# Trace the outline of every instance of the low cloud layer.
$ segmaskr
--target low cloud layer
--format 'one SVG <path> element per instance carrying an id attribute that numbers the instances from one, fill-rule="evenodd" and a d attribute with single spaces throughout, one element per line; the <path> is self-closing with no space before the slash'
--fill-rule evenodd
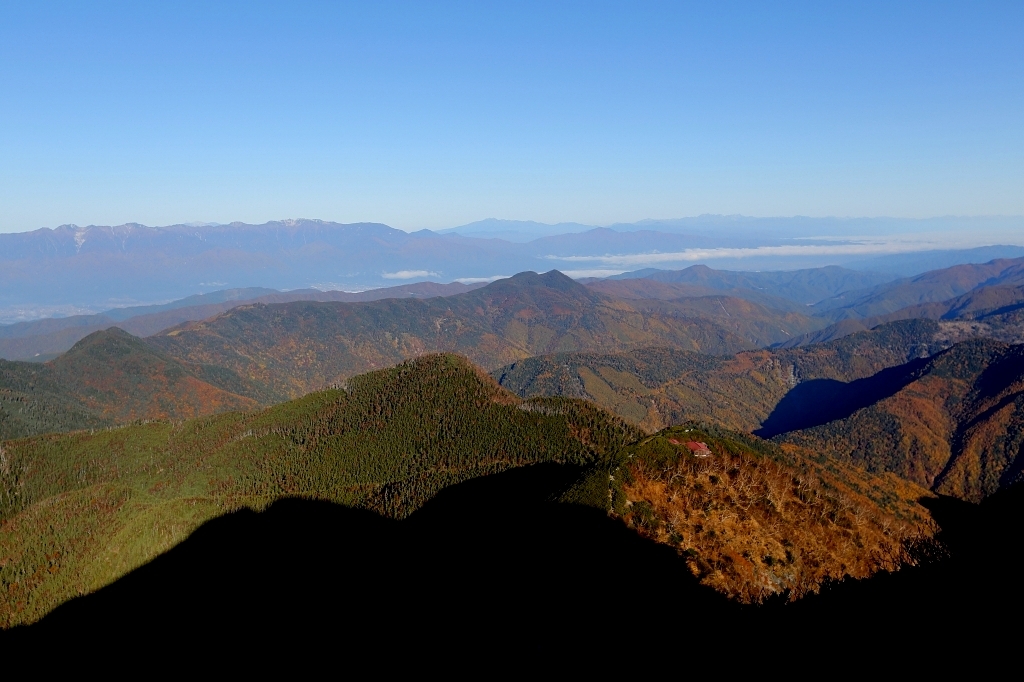
<path id="1" fill-rule="evenodd" d="M 439 276 L 437 272 L 422 270 L 403 270 L 391 273 L 386 272 L 381 274 L 384 279 L 409 279 L 427 277 L 434 277 Z"/>
<path id="2" fill-rule="evenodd" d="M 618 275 L 611 268 L 635 269 L 645 267 L 654 267 L 671 263 L 687 263 L 720 259 L 738 259 L 758 257 L 794 257 L 869 256 L 921 252 L 954 248 L 967 248 L 994 243 L 989 241 L 981 245 L 967 235 L 960 239 L 903 239 L 897 238 L 862 240 L 846 240 L 832 244 L 795 244 L 738 248 L 697 248 L 671 252 L 661 252 L 596 256 L 592 255 L 569 256 L 547 255 L 545 259 L 570 263 L 585 263 L 603 266 L 608 270 L 573 270 L 574 273 L 596 273 L 572 275 L 577 277 Z"/>

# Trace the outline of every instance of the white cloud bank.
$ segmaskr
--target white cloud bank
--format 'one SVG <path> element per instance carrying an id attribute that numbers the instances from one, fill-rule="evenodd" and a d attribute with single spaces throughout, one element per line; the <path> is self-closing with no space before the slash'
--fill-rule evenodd
<path id="1" fill-rule="evenodd" d="M 728 248 L 687 249 L 676 252 L 629 254 L 594 256 L 566 256 L 548 255 L 543 258 L 570 263 L 591 263 L 609 268 L 625 268 L 652 267 L 662 264 L 701 261 L 726 258 L 824 256 L 869 256 L 904 253 L 910 253 L 953 248 L 969 248 L 981 245 L 968 238 L 959 243 L 946 240 L 917 239 L 913 240 L 890 238 L 854 241 L 832 244 L 792 245 Z M 600 272 L 600 270 L 579 270 L 571 272 Z M 579 274 L 574 276 L 608 276 Z"/>
<path id="2" fill-rule="evenodd" d="M 422 270 L 402 270 L 391 273 L 382 273 L 382 277 L 386 279 L 408 279 L 434 276 L 438 276 L 437 272 Z"/>

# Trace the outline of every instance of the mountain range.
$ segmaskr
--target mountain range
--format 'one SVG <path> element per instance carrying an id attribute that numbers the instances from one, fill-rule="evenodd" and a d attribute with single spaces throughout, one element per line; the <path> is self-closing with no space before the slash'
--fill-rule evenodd
<path id="1" fill-rule="evenodd" d="M 995 608 L 1015 580 L 1006 549 L 1024 516 L 1020 481 L 1024 467 L 1024 346 L 1016 345 L 1024 306 L 1020 259 L 949 268 L 899 279 L 833 267 L 783 273 L 731 272 L 698 267 L 577 281 L 556 270 L 468 284 L 419 283 L 361 293 L 227 289 L 154 307 L 112 310 L 102 316 L 43 320 L 0 328 L 0 341 L 27 344 L 60 338 L 73 345 L 40 362 L 0 361 L 0 636 L 31 643 L 116 633 L 134 642 L 126 623 L 156 634 L 191 626 L 195 613 L 211 609 L 241 633 L 270 622 L 269 633 L 312 633 L 328 612 L 358 613 L 357 622 L 382 629 L 395 617 L 448 608 L 471 624 L 460 637 L 482 637 L 481 623 L 519 643 L 523 623 L 543 612 L 551 623 L 532 629 L 553 641 L 579 636 L 595 623 L 655 623 L 668 607 L 709 627 L 753 634 L 786 626 L 810 643 L 824 625 L 845 633 L 883 616 L 888 637 L 906 608 L 938 618 L 935 594 L 954 609 Z"/>
<path id="2" fill-rule="evenodd" d="M 69 349 L 72 345 L 92 332 L 116 326 L 137 336 L 149 336 L 184 322 L 202 320 L 229 310 L 242 302 L 259 303 L 281 303 L 295 301 L 331 301 L 360 302 L 394 298 L 425 298 L 467 292 L 484 284 L 476 284 L 419 282 L 412 284 L 368 290 L 363 292 L 323 291 L 312 289 L 283 292 L 258 288 L 224 290 L 184 298 L 167 304 L 118 308 L 94 315 L 78 315 L 60 318 L 49 318 L 0 326 L 0 357 L 12 360 L 29 360 L 44 361 Z"/>
<path id="3" fill-rule="evenodd" d="M 555 267 L 578 277 L 613 273 L 666 262 L 689 263 L 695 258 L 726 268 L 753 270 L 817 266 L 838 260 L 864 272 L 872 268 L 856 264 L 859 241 L 850 241 L 851 254 L 820 256 L 804 247 L 845 248 L 819 235 L 832 234 L 842 221 L 764 219 L 712 216 L 690 221 L 652 221 L 575 231 L 584 226 L 570 225 L 567 232 L 542 234 L 526 241 L 495 238 L 500 232 L 459 228 L 443 233 L 424 230 L 409 233 L 376 223 L 339 224 L 320 220 L 284 220 L 261 224 L 195 224 L 152 227 L 133 223 L 117 226 L 66 226 L 0 235 L 0 322 L 28 321 L 56 308 L 77 313 L 166 301 L 219 290 L 259 287 L 281 290 L 310 289 L 355 291 L 417 281 L 490 281 L 522 271 L 545 271 Z M 945 250 L 944 262 L 970 262 L 1023 255 L 1020 246 L 995 246 L 976 249 Z M 1015 219 L 962 219 L 942 224 L 1011 234 Z M 857 234 L 897 234 L 910 228 L 900 222 L 853 221 L 845 226 L 866 230 Z M 928 260 L 907 271 L 889 262 L 874 281 L 921 272 Z M 779 254 L 763 247 L 781 247 Z M 936 248 L 929 241 L 920 248 Z M 894 232 L 878 232 L 887 226 Z"/>
<path id="4" fill-rule="evenodd" d="M 639 435 L 635 429 L 584 401 L 561 398 L 519 399 L 462 358 L 432 355 L 353 379 L 346 389 L 331 389 L 263 410 L 181 422 L 155 422 L 114 429 L 14 441 L 5 445 L 4 485 L 18 492 L 1 504 L 4 596 L 0 609 L 5 626 L 36 620 L 67 599 L 96 589 L 154 559 L 199 529 L 224 525 L 215 518 L 241 509 L 272 510 L 280 498 L 316 500 L 370 513 L 362 517 L 387 538 L 391 534 L 383 519 L 406 519 L 413 530 L 425 505 L 444 489 L 469 481 L 544 464 L 548 468 L 532 494 L 576 508 L 598 507 L 598 519 L 617 509 L 627 524 L 669 546 L 687 550 L 694 564 L 679 566 L 712 588 L 756 602 L 787 587 L 812 590 L 828 577 L 872 575 L 906 537 L 929 537 L 934 532 L 925 509 L 915 501 L 921 489 L 843 464 L 825 466 L 744 435 L 718 429 L 687 436 L 678 428 L 624 450 Z M 782 537 L 768 532 L 728 533 L 728 510 L 751 528 L 773 526 L 786 504 L 773 491 L 789 496 L 786 479 L 796 477 L 806 486 L 807 514 Z M 679 505 L 678 495 L 647 480 L 666 460 L 688 475 L 678 483 L 693 499 L 682 507 L 708 517 L 706 539 L 697 522 L 655 524 L 667 504 Z M 709 468 L 673 443 L 684 437 L 704 439 L 719 456 Z M 714 488 L 734 469 L 736 500 L 727 489 L 702 492 L 701 482 Z M 735 554 L 740 565 L 721 577 L 712 568 Z M 821 515 L 830 515 L 832 525 L 819 523 Z"/>

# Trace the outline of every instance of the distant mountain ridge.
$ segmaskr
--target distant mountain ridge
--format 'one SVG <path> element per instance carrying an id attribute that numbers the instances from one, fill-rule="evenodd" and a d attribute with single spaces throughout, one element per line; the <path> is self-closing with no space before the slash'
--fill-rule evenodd
<path id="1" fill-rule="evenodd" d="M 964 294 L 980 286 L 1024 283 L 1024 258 L 1011 259 L 997 259 L 981 264 L 965 264 L 927 272 L 919 275 L 890 282 L 868 289 L 845 292 L 817 303 L 813 307 L 814 314 L 832 322 L 844 319 L 856 319 L 888 314 L 913 305 L 947 300 Z"/>
<path id="2" fill-rule="evenodd" d="M 190 297 L 164 305 L 121 308 L 96 315 L 53 318 L 4 326 L 0 326 L 0 358 L 12 360 L 32 360 L 42 356 L 51 356 L 64 352 L 80 339 L 93 332 L 116 326 L 136 336 L 149 336 L 184 322 L 201 320 L 229 310 L 245 302 L 280 303 L 303 300 L 324 302 L 329 301 L 359 302 L 393 298 L 423 298 L 468 292 L 485 284 L 479 283 L 474 284 L 421 282 L 412 284 L 381 288 L 355 293 L 338 291 L 296 290 L 285 292 L 256 288 L 224 291 Z"/>
<path id="3" fill-rule="evenodd" d="M 279 400 L 297 396 L 366 371 L 394 364 L 427 352 L 459 352 L 488 370 L 531 355 L 563 349 L 619 350 L 649 345 L 672 345 L 713 354 L 731 353 L 754 345 L 707 318 L 641 311 L 626 301 L 615 300 L 593 291 L 555 270 L 541 275 L 529 271 L 466 293 L 442 298 L 416 299 L 390 299 L 360 304 L 302 302 L 272 305 L 257 304 L 241 306 L 204 322 L 186 324 L 151 337 L 146 341 L 169 355 L 193 362 L 226 367 L 260 385 Z"/>
<path id="4" fill-rule="evenodd" d="M 828 266 L 820 268 L 771 272 L 743 272 L 714 270 L 704 265 L 695 265 L 685 269 L 676 271 L 650 269 L 636 271 L 612 277 L 608 279 L 649 279 L 654 281 L 693 284 L 719 290 L 747 289 L 809 305 L 852 291 L 857 291 L 893 280 L 891 275 L 851 270 L 837 266 Z"/>
<path id="5" fill-rule="evenodd" d="M 217 289 L 259 287 L 278 289 L 330 288 L 357 289 L 392 285 L 397 281 L 485 281 L 523 271 L 544 271 L 553 267 L 583 267 L 578 273 L 608 271 L 607 257 L 620 255 L 640 264 L 647 255 L 662 263 L 659 255 L 704 249 L 793 245 L 792 237 L 813 238 L 856 227 L 860 234 L 881 234 L 886 225 L 896 233 L 907 228 L 907 221 L 846 221 L 831 219 L 750 219 L 739 216 L 703 216 L 690 220 L 646 221 L 578 231 L 583 225 L 571 224 L 563 234 L 531 234 L 529 240 L 507 241 L 486 230 L 467 234 L 426 231 L 407 232 L 376 223 L 343 224 L 311 219 L 273 221 L 262 224 L 198 224 L 151 227 L 133 223 L 117 226 L 65 226 L 22 233 L 0 233 L 0 308 L 13 320 L 56 305 L 98 310 L 130 298 L 139 302 L 174 299 Z M 852 261 L 849 256 L 828 256 L 825 261 L 805 256 L 720 259 L 709 251 L 705 259 L 737 269 L 793 267 L 797 265 Z M 943 229 L 962 224 L 967 229 L 991 227 L 1005 231 L 1016 223 L 1024 230 L 1024 219 L 964 219 L 917 223 Z M 965 251 L 947 258 L 972 260 L 978 256 Z"/>
<path id="6" fill-rule="evenodd" d="M 940 321 L 940 326 L 952 339 L 963 340 L 971 336 L 990 338 L 1008 343 L 1024 343 L 1024 285 L 998 285 L 981 286 L 962 295 L 945 301 L 923 303 L 906 307 L 891 313 L 862 319 L 848 318 L 817 331 L 810 332 L 781 343 L 775 347 L 794 347 L 829 341 L 888 322 L 904 319 L 930 319 Z"/>

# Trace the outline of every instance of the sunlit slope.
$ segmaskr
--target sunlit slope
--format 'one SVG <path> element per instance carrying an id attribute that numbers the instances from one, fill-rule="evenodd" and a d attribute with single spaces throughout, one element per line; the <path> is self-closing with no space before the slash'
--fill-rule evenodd
<path id="1" fill-rule="evenodd" d="M 817 590 L 824 580 L 863 576 L 902 565 L 905 542 L 930 536 L 934 528 L 927 510 L 916 501 L 928 492 L 891 474 L 879 475 L 794 447 L 783 448 L 752 436 L 693 421 L 652 435 L 594 465 L 562 499 L 606 509 L 646 536 L 673 547 L 688 557 L 689 568 L 702 582 L 740 601 L 755 602 L 787 590 L 793 598 Z"/>
<path id="2" fill-rule="evenodd" d="M 70 597 L 96 589 L 172 547 L 208 519 L 242 507 L 260 508 L 284 496 L 298 496 L 365 508 L 390 517 L 405 517 L 444 487 L 474 477 L 536 462 L 587 464 L 618 449 L 638 436 L 637 431 L 588 403 L 563 399 L 520 400 L 463 359 L 452 355 L 431 355 L 388 369 L 353 378 L 346 389 L 327 390 L 256 413 L 230 413 L 179 423 L 156 422 L 113 429 L 10 441 L 3 444 L 0 543 L 0 622 L 7 625 L 34 620 Z"/>
<path id="3" fill-rule="evenodd" d="M 186 325 L 146 340 L 174 357 L 187 361 L 226 367 L 263 388 L 268 396 L 279 399 L 292 398 L 366 371 L 389 366 L 427 352 L 458 352 L 488 370 L 540 353 L 582 350 L 611 352 L 652 345 L 667 345 L 714 354 L 732 353 L 753 345 L 708 319 L 640 312 L 628 302 L 601 296 L 554 270 L 545 274 L 523 273 L 465 294 L 426 300 L 390 300 L 366 303 L 300 303 L 242 306 L 208 321 Z"/>
<path id="4" fill-rule="evenodd" d="M 834 414 L 797 405 L 799 396 L 790 397 L 791 407 L 781 404 L 777 439 L 807 447 L 838 459 L 858 463 L 874 471 L 891 471 L 941 493 L 976 501 L 1022 479 L 1024 459 L 1024 346 L 979 339 L 958 344 L 926 360 L 921 360 L 861 382 L 832 387 L 814 401 L 828 400 Z M 789 415 L 801 411 L 803 423 Z"/>
<path id="5" fill-rule="evenodd" d="M 230 371 L 172 359 L 139 339 L 117 328 L 92 333 L 77 343 L 69 352 L 46 364 L 0 361 L 0 439 L 21 437 L 49 432 L 102 427 L 135 420 L 154 419 L 180 420 L 225 411 L 257 408 L 257 402 L 238 393 L 251 392 L 252 388 Z"/>
<path id="6" fill-rule="evenodd" d="M 501 384 L 521 396 L 560 395 L 590 399 L 650 432 L 691 419 L 707 419 L 746 432 L 759 428 L 783 398 L 800 382 L 818 379 L 845 382 L 860 379 L 945 347 L 935 339 L 939 333 L 938 323 L 928 320 L 907 320 L 885 325 L 825 344 L 792 349 L 749 351 L 730 357 L 717 357 L 670 348 L 649 348 L 615 354 L 565 353 L 529 358 L 492 372 Z"/>

